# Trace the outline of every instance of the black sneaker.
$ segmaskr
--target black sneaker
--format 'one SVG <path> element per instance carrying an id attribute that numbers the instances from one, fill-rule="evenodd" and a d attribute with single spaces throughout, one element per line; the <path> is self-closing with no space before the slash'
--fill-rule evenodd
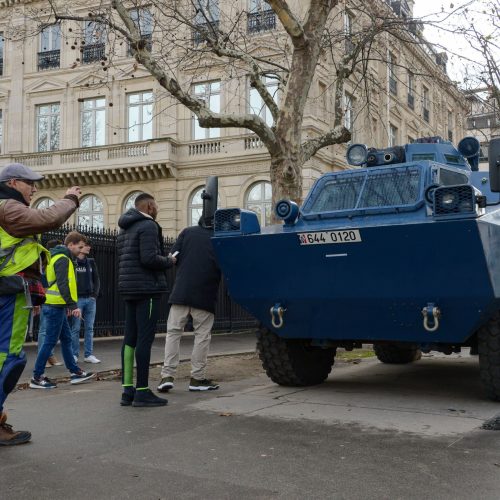
<path id="1" fill-rule="evenodd" d="M 137 407 L 155 407 L 164 406 L 168 404 L 168 400 L 157 396 L 149 389 L 143 390 L 136 390 L 135 394 L 133 399 L 132 406 Z"/>
<path id="2" fill-rule="evenodd" d="M 33 389 L 52 389 L 57 387 L 57 384 L 46 377 L 44 376 L 43 376 L 39 378 L 32 378 L 30 382 L 29 387 Z"/>
<path id="3" fill-rule="evenodd" d="M 201 391 L 216 390 L 219 388 L 219 384 L 218 384 L 213 381 L 208 379 L 199 380 L 192 378 L 190 380 L 189 391 Z"/>
<path id="4" fill-rule="evenodd" d="M 79 384 L 84 382 L 90 379 L 95 377 L 96 375 L 95 373 L 87 372 L 80 370 L 79 372 L 71 374 L 71 378 L 70 383 L 73 384 Z"/>
<path id="5" fill-rule="evenodd" d="M 160 383 L 156 389 L 160 392 L 167 392 L 174 387 L 174 378 L 172 377 L 165 377 L 163 378 L 162 378 Z"/>
<path id="6" fill-rule="evenodd" d="M 134 397 L 136 391 L 134 387 L 126 386 L 128 387 L 123 387 L 123 390 L 120 403 L 121 406 L 131 406 L 133 401 Z"/>

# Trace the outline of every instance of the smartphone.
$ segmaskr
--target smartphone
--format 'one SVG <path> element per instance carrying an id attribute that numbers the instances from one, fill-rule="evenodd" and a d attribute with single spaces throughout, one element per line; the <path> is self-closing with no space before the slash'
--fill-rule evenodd
<path id="1" fill-rule="evenodd" d="M 172 257 L 176 257 L 180 252 L 179 251 L 175 251 L 172 255 Z"/>

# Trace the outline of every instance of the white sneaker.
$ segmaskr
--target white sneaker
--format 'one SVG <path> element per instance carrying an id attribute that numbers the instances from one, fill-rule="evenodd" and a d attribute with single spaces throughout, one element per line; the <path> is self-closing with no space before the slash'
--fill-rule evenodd
<path id="1" fill-rule="evenodd" d="M 102 362 L 101 361 L 93 355 L 91 355 L 89 356 L 84 358 L 84 360 L 86 363 L 90 363 L 95 364 Z"/>

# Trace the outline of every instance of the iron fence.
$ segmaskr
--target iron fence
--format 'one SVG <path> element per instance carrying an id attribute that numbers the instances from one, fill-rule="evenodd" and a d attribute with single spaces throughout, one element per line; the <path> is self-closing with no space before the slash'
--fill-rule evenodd
<path id="1" fill-rule="evenodd" d="M 123 301 L 118 293 L 118 260 L 116 242 L 118 231 L 109 229 L 101 230 L 93 228 L 66 226 L 57 230 L 46 233 L 41 237 L 44 243 L 52 239 L 58 239 L 63 241 L 68 232 L 76 230 L 88 237 L 92 246 L 91 257 L 95 258 L 99 272 L 101 284 L 101 291 L 97 303 L 97 311 L 93 334 L 97 337 L 120 336 L 124 334 L 125 318 L 125 309 Z M 223 332 L 254 328 L 258 321 L 232 300 L 222 279 L 219 291 L 215 314 L 214 331 Z M 165 333 L 169 308 L 168 301 L 168 295 L 163 295 L 161 301 L 161 314 L 157 330 Z M 171 289 L 175 280 L 175 268 L 169 268 L 167 272 L 167 278 Z M 165 246 L 167 253 L 175 242 L 174 238 L 165 238 Z M 33 338 L 36 340 L 38 332 L 38 320 L 35 321 Z"/>

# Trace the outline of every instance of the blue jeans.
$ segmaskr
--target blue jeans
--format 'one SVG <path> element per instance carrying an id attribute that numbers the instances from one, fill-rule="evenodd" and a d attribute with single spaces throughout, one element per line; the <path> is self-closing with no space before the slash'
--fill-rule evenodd
<path id="1" fill-rule="evenodd" d="M 45 320 L 46 332 L 45 339 L 36 359 L 34 371 L 34 378 L 40 378 L 44 372 L 47 361 L 58 340 L 60 340 L 63 358 L 66 368 L 72 373 L 78 373 L 80 369 L 74 360 L 71 345 L 72 340 L 71 335 L 71 331 L 66 314 L 66 307 L 59 307 L 48 305 L 43 305 L 42 307 Z"/>
<path id="2" fill-rule="evenodd" d="M 40 312 L 39 326 L 38 339 L 38 353 L 40 352 L 41 348 L 42 347 L 45 340 L 46 334 L 46 323 L 45 316 L 43 312 L 43 307 Z M 50 355 L 54 355 L 54 351 L 53 349 Z"/>
<path id="3" fill-rule="evenodd" d="M 78 299 L 78 307 L 81 311 L 84 323 L 84 357 L 90 357 L 93 353 L 93 347 L 94 325 L 96 310 L 96 299 L 92 297 L 84 297 Z M 75 356 L 78 357 L 80 348 L 79 337 L 81 325 L 81 319 L 73 317 L 71 326 L 72 330 L 72 351 Z"/>

